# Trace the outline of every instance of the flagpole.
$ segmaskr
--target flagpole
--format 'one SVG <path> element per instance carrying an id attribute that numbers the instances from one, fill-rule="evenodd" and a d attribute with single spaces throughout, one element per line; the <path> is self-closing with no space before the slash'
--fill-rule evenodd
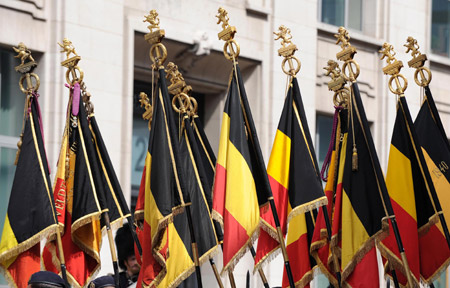
<path id="1" fill-rule="evenodd" d="M 444 129 L 428 85 L 431 82 L 432 76 L 430 69 L 424 66 L 427 59 L 426 54 L 422 54 L 419 50 L 417 40 L 410 36 L 407 39 L 407 44 L 403 45 L 407 48 L 407 54 L 410 50 L 413 57 L 408 63 L 409 67 L 415 68 L 414 78 L 417 85 L 424 88 L 426 93 L 426 96 L 429 102 L 429 106 L 437 126 L 443 136 L 447 137 Z M 405 108 L 408 112 L 406 116 L 411 136 L 413 140 L 414 149 L 420 160 L 420 168 L 423 175 L 428 183 L 427 189 L 431 195 L 431 198 L 435 206 L 435 209 L 438 214 L 444 233 L 448 245 L 450 250 L 450 235 L 446 220 L 443 214 L 442 208 L 434 186 L 420 145 L 416 131 L 409 127 L 414 127 L 405 99 Z M 450 150 L 450 145 L 448 141 L 444 141 L 449 148 Z M 420 81 L 418 77 L 420 74 Z"/>
<path id="2" fill-rule="evenodd" d="M 30 51 L 23 43 L 19 43 L 18 48 L 13 47 L 16 52 L 19 53 L 15 58 L 21 58 L 22 62 L 20 65 L 15 67 L 16 71 L 22 74 L 22 76 L 19 81 L 19 86 L 21 90 L 26 96 L 27 100 L 25 105 L 28 106 L 31 98 L 35 96 L 40 85 L 40 80 L 37 74 L 33 73 L 33 71 L 38 65 L 33 58 Z M 50 197 L 54 222 L 57 226 L 56 233 L 56 239 L 58 248 L 61 273 L 63 279 L 65 283 L 66 287 L 70 287 L 68 281 L 63 248 L 62 246 L 61 233 L 61 228 L 57 220 L 53 197 Z M 17 163 L 21 149 L 25 119 L 28 111 L 27 106 L 24 110 L 24 119 L 20 139 L 17 145 L 18 149 L 16 156 L 15 164 L 17 165 Z M 27 88 L 24 87 L 24 80 L 26 82 Z M 25 63 L 26 59 L 30 62 Z M 33 78 L 35 83 L 33 86 L 33 79 Z"/>
<path id="3" fill-rule="evenodd" d="M 366 143 L 369 149 L 371 161 L 375 171 L 378 184 L 381 192 L 382 200 L 386 209 L 387 216 L 390 219 L 396 241 L 404 268 L 406 272 L 407 281 L 410 287 L 414 287 L 414 283 L 411 276 L 411 273 L 404 249 L 394 212 L 390 200 L 390 196 L 389 196 L 376 152 L 372 137 L 367 137 L 366 133 L 370 134 L 370 130 L 364 111 L 356 79 L 359 75 L 360 69 L 359 65 L 353 58 L 356 53 L 356 48 L 349 44 L 350 37 L 347 30 L 343 27 L 339 27 L 338 34 L 333 35 L 337 38 L 336 44 L 340 44 L 342 50 L 336 54 L 337 59 L 343 61 L 342 72 L 346 81 L 350 81 L 352 92 L 350 98 L 350 106 L 354 100 L 356 113 L 361 118 L 356 120 L 358 120 L 362 126 Z M 396 278 L 393 278 L 395 286 L 398 288 L 399 284 Z M 357 155 L 356 147 L 354 147 L 353 153 Z"/>
<path id="4" fill-rule="evenodd" d="M 60 52 L 65 52 L 67 57 L 65 61 L 61 62 L 61 65 L 67 68 L 66 76 L 66 80 L 69 85 L 73 86 L 78 83 L 83 88 L 83 92 L 85 92 L 85 86 L 83 82 L 84 72 L 77 66 L 82 57 L 75 53 L 75 49 L 69 40 L 65 38 L 62 44 L 58 43 L 63 50 Z M 115 287 L 119 288 L 119 269 L 115 246 L 111 228 L 109 215 L 107 210 L 106 207 L 102 207 L 101 206 L 102 210 L 106 209 L 101 215 L 102 215 L 107 232 L 107 236 L 109 241 L 110 251 L 113 265 L 114 273 Z M 97 191 L 97 197 L 104 200 L 101 201 L 101 203 L 106 203 L 105 197 L 103 189 L 99 189 L 102 191 Z M 69 55 L 72 53 L 77 55 L 69 59 Z M 87 111 L 90 113 L 89 117 L 92 117 L 94 111 Z M 92 107 L 85 107 L 86 110 L 92 109 Z M 84 142 L 91 146 L 92 142 Z M 81 121 L 86 121 L 89 119 L 82 119 Z M 70 80 L 70 74 L 73 77 Z M 90 162 L 91 159 L 85 159 Z M 85 140 L 90 141 L 90 138 Z M 84 106 L 80 104 L 82 107 Z"/>

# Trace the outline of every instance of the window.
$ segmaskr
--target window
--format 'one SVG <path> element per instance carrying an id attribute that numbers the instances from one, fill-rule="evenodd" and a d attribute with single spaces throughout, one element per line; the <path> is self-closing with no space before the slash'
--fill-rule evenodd
<path id="1" fill-rule="evenodd" d="M 320 15 L 321 22 L 337 26 L 342 26 L 356 30 L 362 31 L 363 29 L 362 17 L 363 5 L 363 0 L 321 0 Z"/>
<path id="2" fill-rule="evenodd" d="M 450 2 L 447 0 L 432 0 L 432 16 L 431 47 L 432 53 L 448 57 L 450 57 Z"/>
<path id="3" fill-rule="evenodd" d="M 320 170 L 322 166 L 329 148 L 329 144 L 331 139 L 331 135 L 333 123 L 333 116 L 318 114 L 316 120 L 316 130 L 315 141 L 317 158 L 319 166 Z"/>
<path id="4" fill-rule="evenodd" d="M 20 91 L 18 83 L 20 78 L 19 74 L 15 72 L 14 67 L 20 63 L 14 58 L 14 54 L 8 50 L 0 49 L 0 231 L 3 231 L 3 225 L 5 217 L 14 175 L 15 171 L 15 167 L 14 163 L 17 149 L 17 144 L 22 127 L 23 110 L 25 98 L 24 94 Z M 7 284 L 2 275 L 0 275 L 0 286 Z"/>

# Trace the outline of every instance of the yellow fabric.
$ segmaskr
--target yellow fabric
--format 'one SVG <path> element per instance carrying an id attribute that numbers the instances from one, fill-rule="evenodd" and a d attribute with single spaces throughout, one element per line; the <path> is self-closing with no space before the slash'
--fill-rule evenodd
<path id="1" fill-rule="evenodd" d="M 369 236 L 357 215 L 356 214 L 346 193 L 343 190 L 342 197 L 342 234 L 341 267 L 345 268 L 351 261 L 361 247 L 369 238 Z"/>
<path id="2" fill-rule="evenodd" d="M 230 117 L 225 113 L 223 113 L 221 132 L 219 146 L 219 150 L 217 159 L 217 163 L 221 165 L 222 167 L 226 169 L 227 167 L 227 148 L 229 140 L 230 121 Z"/>
<path id="3" fill-rule="evenodd" d="M 412 217 L 417 221 L 416 212 L 414 189 L 410 159 L 409 159 L 404 155 L 393 145 L 391 145 L 389 156 L 388 166 L 386 180 L 386 184 L 390 197 L 398 204 Z"/>
<path id="4" fill-rule="evenodd" d="M 423 153 L 427 164 L 428 169 L 430 173 L 435 189 L 438 196 L 445 219 L 450 219 L 450 184 L 446 178 L 441 172 L 424 148 L 422 148 Z M 439 221 L 438 226 L 442 233 L 444 233 L 441 223 Z M 444 163 L 448 167 L 450 163 Z M 437 163 L 442 165 L 443 163 Z"/>
<path id="5" fill-rule="evenodd" d="M 289 189 L 289 180 L 290 162 L 291 140 L 289 137 L 279 130 L 277 130 L 273 146 L 268 165 L 267 172 L 268 174 L 287 189 Z"/>
<path id="6" fill-rule="evenodd" d="M 251 236 L 258 226 L 260 216 L 259 212 L 259 208 L 256 190 L 254 179 L 251 171 L 247 163 L 241 154 L 233 144 L 229 141 L 226 162 L 227 171 L 226 182 L 226 197 L 225 208 L 240 224 L 246 231 L 249 237 Z"/>
<path id="7" fill-rule="evenodd" d="M 170 283 L 171 284 L 180 278 L 188 276 L 188 272 L 192 272 L 192 269 L 194 269 L 194 263 L 188 253 L 188 252 L 173 223 L 168 224 L 169 242 L 169 257 L 166 263 L 167 271 L 166 275 L 158 286 L 159 288 L 171 287 Z M 183 214 L 179 216 L 184 217 Z"/>
<path id="8" fill-rule="evenodd" d="M 147 169 L 145 177 L 146 177 L 145 182 L 146 183 L 145 188 L 144 220 L 150 225 L 151 229 L 151 238 L 154 239 L 154 237 L 158 231 L 157 229 L 159 221 L 163 219 L 163 217 L 159 210 L 157 206 L 151 190 L 151 173 L 152 155 L 148 152 L 145 160 Z"/>
<path id="9" fill-rule="evenodd" d="M 306 218 L 304 213 L 300 213 L 302 214 L 299 214 L 290 220 L 289 224 L 288 229 L 286 246 L 287 246 L 296 241 L 303 235 L 307 233 Z"/>
<path id="10" fill-rule="evenodd" d="M 0 255 L 1 255 L 7 251 L 17 246 L 18 242 L 12 229 L 9 220 L 8 215 L 6 215 L 0 245 Z"/>

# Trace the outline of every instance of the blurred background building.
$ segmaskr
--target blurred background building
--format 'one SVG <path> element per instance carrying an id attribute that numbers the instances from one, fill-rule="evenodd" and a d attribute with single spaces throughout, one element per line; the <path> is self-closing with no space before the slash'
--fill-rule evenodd
<path id="1" fill-rule="evenodd" d="M 318 158 L 321 165 L 327 152 L 334 109 L 323 68 L 340 51 L 333 36 L 339 26 L 345 26 L 350 32 L 351 42 L 358 50 L 355 60 L 362 66 L 358 82 L 382 167 L 386 169 L 396 106 L 395 96 L 389 92 L 378 52 L 384 42 L 390 42 L 396 49 L 398 59 L 405 63 L 412 57 L 405 54 L 404 44 L 409 35 L 419 40 L 420 52 L 428 54 L 428 66 L 434 75 L 431 85 L 447 134 L 450 134 L 450 2 L 446 0 L 284 0 L 220 0 L 162 1 L 152 0 L 73 0 L 61 1 L 39 0 L 0 0 L 0 232 L 2 228 L 15 168 L 13 164 L 22 123 L 24 96 L 18 88 L 19 74 L 13 70 L 19 63 L 11 47 L 23 42 L 32 50 L 34 58 L 40 63 L 36 73 L 41 77 L 40 100 L 43 115 L 45 143 L 51 169 L 55 171 L 63 129 L 68 93 L 65 83 L 65 69 L 60 64 L 64 57 L 56 43 L 67 37 L 72 41 L 82 59 L 79 65 L 85 72 L 84 81 L 92 95 L 96 116 L 124 192 L 132 208 L 137 197 L 148 141 L 147 123 L 141 117 L 143 110 L 139 107 L 138 96 L 141 91 L 150 93 L 152 75 L 148 53 L 150 46 L 144 40 L 144 34 L 148 32 L 142 17 L 152 9 L 158 10 L 162 29 L 166 31 L 165 44 L 169 53 L 168 61 L 176 62 L 199 102 L 199 113 L 215 152 L 218 148 L 220 124 L 231 65 L 222 55 L 223 44 L 216 35 L 222 29 L 216 22 L 217 9 L 221 5 L 228 10 L 231 25 L 237 28 L 236 39 L 242 48 L 239 61 L 245 81 L 246 88 L 266 162 L 268 158 L 285 97 L 286 77 L 281 68 L 281 59 L 278 55 L 279 42 L 274 42 L 272 33 L 282 24 L 292 29 L 293 42 L 300 48 L 296 55 L 303 64 L 298 76 L 304 103 Z M 406 92 L 413 119 L 419 110 L 422 93 L 413 80 L 413 70 L 405 67 L 403 71 L 410 84 Z M 244 287 L 247 271 L 253 271 L 253 261 L 249 253 L 237 265 L 235 275 L 239 287 Z M 265 270 L 272 286 L 281 285 L 282 259 L 280 255 Z M 102 252 L 102 274 L 113 272 L 106 240 Z M 203 271 L 206 287 L 217 287 L 210 266 L 204 264 Z M 262 287 L 258 274 L 251 274 L 251 287 Z M 448 287 L 446 275 L 442 275 L 435 287 Z M 327 287 L 326 280 L 320 277 L 312 287 Z M 4 279 L 0 278 L 1 285 L 6 285 Z M 216 261 L 221 269 L 221 261 Z"/>

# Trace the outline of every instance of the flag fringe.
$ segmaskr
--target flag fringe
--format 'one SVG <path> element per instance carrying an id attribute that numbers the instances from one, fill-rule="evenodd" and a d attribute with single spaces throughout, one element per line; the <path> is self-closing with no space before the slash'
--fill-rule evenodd
<path id="1" fill-rule="evenodd" d="M 71 237 L 72 242 L 76 245 L 84 252 L 94 259 L 99 263 L 101 262 L 99 252 L 100 251 L 102 244 L 102 232 L 100 227 L 99 227 L 100 231 L 99 243 L 99 251 L 95 251 L 88 246 L 76 236 L 76 231 L 83 226 L 90 224 L 94 225 L 98 225 L 100 226 L 100 221 L 99 219 L 95 219 L 96 217 L 100 218 L 101 213 L 99 212 L 97 217 L 97 212 L 93 217 L 92 214 L 83 217 L 76 222 L 77 223 L 76 230 L 74 227 L 75 224 L 72 224 Z M 99 221 L 96 224 L 95 221 Z M 87 218 L 91 218 L 92 219 L 87 219 Z"/>
<path id="2" fill-rule="evenodd" d="M 238 262 L 245 254 L 259 237 L 261 222 L 259 222 L 254 229 L 254 231 L 252 232 L 250 237 L 246 242 L 238 251 L 232 258 L 223 268 L 220 274 L 221 276 L 225 276 L 227 271 L 233 272 L 234 268 Z"/>
<path id="3" fill-rule="evenodd" d="M 329 271 L 333 269 L 332 268 L 330 264 L 332 264 L 332 257 L 330 254 L 325 265 L 320 258 L 318 254 L 318 250 L 330 244 L 328 241 L 328 236 L 327 229 L 325 228 L 320 230 L 320 240 L 316 241 L 311 244 L 310 251 L 311 256 L 314 258 L 317 264 L 318 268 L 327 278 L 332 285 L 334 287 L 338 287 L 338 283 L 335 275 Z M 330 267 L 330 270 L 328 270 L 328 267 Z"/>
<path id="4" fill-rule="evenodd" d="M 282 252 L 280 248 L 281 248 L 281 245 L 277 245 L 276 247 L 269 252 L 254 266 L 253 273 L 254 274 L 260 269 L 264 268 L 266 266 Z"/>
<path id="5" fill-rule="evenodd" d="M 44 239 L 47 238 L 53 234 L 57 233 L 57 229 L 58 225 L 55 223 L 42 230 L 34 235 L 28 239 L 19 244 L 15 247 L 8 250 L 4 252 L 0 255 L 0 263 L 1 263 L 5 262 L 14 257 L 24 252 L 32 247 Z"/>
<path id="6" fill-rule="evenodd" d="M 342 269 L 341 277 L 343 285 L 348 284 L 345 280 L 350 276 L 357 264 L 359 264 L 364 257 L 375 245 L 375 241 L 381 241 L 388 236 L 389 232 L 389 224 L 388 217 L 384 217 L 381 221 L 382 226 L 380 230 L 366 240 L 364 244 L 360 246 L 360 247 L 349 262 L 344 269 Z"/>
<path id="7" fill-rule="evenodd" d="M 291 210 L 291 211 L 288 216 L 287 220 L 287 224 L 295 217 L 299 215 L 299 214 L 303 214 L 312 210 L 317 209 L 320 207 L 328 204 L 328 199 L 325 195 L 321 197 L 312 201 L 308 202 L 298 206 Z"/>

